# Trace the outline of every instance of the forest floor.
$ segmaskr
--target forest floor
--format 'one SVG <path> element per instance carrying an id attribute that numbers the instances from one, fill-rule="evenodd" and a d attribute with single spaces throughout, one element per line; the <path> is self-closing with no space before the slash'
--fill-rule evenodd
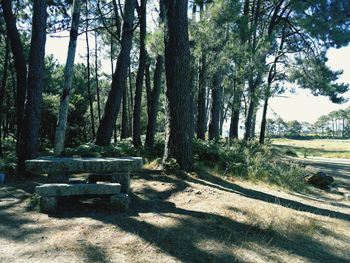
<path id="1" fill-rule="evenodd" d="M 132 177 L 131 207 L 126 213 L 111 212 L 99 202 L 71 203 L 65 205 L 60 213 L 49 215 L 40 213 L 31 207 L 30 197 L 36 184 L 45 181 L 44 177 L 35 178 L 29 182 L 19 180 L 0 186 L 0 262 L 67 262 L 71 263 L 82 262 L 244 262 L 345 262 L 350 262 L 350 203 L 343 196 L 315 189 L 303 194 L 288 191 L 280 188 L 233 179 L 218 177 L 209 173 L 192 174 L 185 178 L 167 175 L 154 171 L 146 171 Z"/>
<path id="2" fill-rule="evenodd" d="M 350 159 L 350 139 L 313 139 L 303 140 L 280 138 L 282 139 L 272 139 L 272 144 L 279 149 L 285 151 L 289 149 L 294 151 L 299 157 L 310 156 L 316 157 L 335 158 L 343 158 Z"/>

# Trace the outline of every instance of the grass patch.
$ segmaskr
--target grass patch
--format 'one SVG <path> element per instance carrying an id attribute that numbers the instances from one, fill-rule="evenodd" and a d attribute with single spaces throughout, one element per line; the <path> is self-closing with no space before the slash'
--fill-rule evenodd
<path id="1" fill-rule="evenodd" d="M 197 140 L 194 143 L 194 149 L 195 159 L 200 163 L 215 170 L 219 173 L 225 176 L 236 176 L 256 182 L 260 181 L 271 184 L 277 185 L 295 191 L 304 191 L 306 188 L 303 178 L 305 174 L 304 169 L 298 164 L 282 161 L 270 145 L 261 145 L 256 142 L 251 142 L 247 143 L 243 142 L 237 142 L 232 145 L 226 145 L 215 142 Z"/>
<path id="2" fill-rule="evenodd" d="M 350 159 L 350 140 L 323 139 L 304 140 L 284 139 L 272 139 L 272 145 L 278 150 L 285 153 L 288 151 L 292 151 L 296 153 L 300 157 L 305 157 L 312 156 L 316 157 L 337 158 L 341 158 Z"/>

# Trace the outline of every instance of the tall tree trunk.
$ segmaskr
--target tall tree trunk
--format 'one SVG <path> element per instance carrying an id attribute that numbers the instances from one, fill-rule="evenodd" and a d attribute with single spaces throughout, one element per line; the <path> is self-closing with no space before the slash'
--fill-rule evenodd
<path id="1" fill-rule="evenodd" d="M 229 109 L 229 106 L 228 103 L 225 107 L 225 98 L 226 96 L 224 87 L 222 87 L 222 94 L 221 105 L 220 116 L 219 133 L 221 136 L 223 133 L 223 127 L 224 123 L 227 118 L 227 114 Z"/>
<path id="2" fill-rule="evenodd" d="M 129 72 L 128 76 L 129 84 L 129 91 L 130 95 L 128 98 L 128 114 L 129 118 L 128 123 L 128 136 L 126 137 L 130 137 L 132 136 L 133 126 L 133 122 L 132 109 L 134 108 L 133 103 L 133 83 L 132 79 L 131 66 L 129 66 Z"/>
<path id="3" fill-rule="evenodd" d="M 145 46 L 146 30 L 146 6 L 147 0 L 141 0 L 141 4 L 139 8 L 140 38 L 140 46 L 139 65 L 137 74 L 136 79 L 136 86 L 135 95 L 133 125 L 133 144 L 136 148 L 142 146 L 141 137 L 141 127 L 140 123 L 141 115 L 141 108 L 142 90 L 145 70 L 146 64 L 146 50 Z"/>
<path id="4" fill-rule="evenodd" d="M 205 140 L 205 133 L 207 128 L 206 105 L 206 90 L 207 82 L 206 84 L 207 72 L 207 67 L 206 52 L 203 44 L 202 43 L 201 50 L 201 56 L 200 63 L 198 92 L 197 105 L 197 138 L 200 139 Z M 199 4 L 200 8 L 200 20 L 204 19 L 203 18 L 204 8 L 204 4 L 202 0 Z"/>
<path id="5" fill-rule="evenodd" d="M 257 112 L 257 108 L 255 108 L 255 110 L 253 114 L 252 124 L 251 131 L 251 138 L 255 138 L 256 121 Z"/>
<path id="6" fill-rule="evenodd" d="M 230 127 L 230 138 L 237 139 L 238 139 L 239 133 L 239 123 L 240 111 L 236 109 L 233 108 L 232 111 Z"/>
<path id="7" fill-rule="evenodd" d="M 7 38 L 6 37 L 5 44 L 6 42 L 5 51 L 3 65 L 2 79 L 0 89 L 0 157 L 3 157 L 2 136 L 3 118 L 4 101 L 6 86 L 8 74 L 8 70 L 9 54 L 10 50 L 9 49 L 9 42 Z"/>
<path id="8" fill-rule="evenodd" d="M 239 121 L 240 117 L 241 101 L 244 87 L 240 88 L 240 82 L 239 84 L 236 78 L 234 81 L 234 94 L 232 108 L 231 115 L 230 132 L 229 137 L 233 139 L 238 139 L 239 135 Z"/>
<path id="9" fill-rule="evenodd" d="M 95 39 L 95 76 L 96 88 L 97 102 L 98 118 L 98 122 L 102 121 L 101 120 L 101 113 L 100 96 L 99 80 L 98 69 L 98 39 L 97 32 L 95 29 L 95 35 L 94 33 Z"/>
<path id="10" fill-rule="evenodd" d="M 213 77 L 212 92 L 212 101 L 211 114 L 211 118 L 209 126 L 209 139 L 212 140 L 218 140 L 220 137 L 219 131 L 220 121 L 221 104 L 222 100 L 222 90 L 220 77 L 220 73 L 216 72 Z"/>
<path id="11" fill-rule="evenodd" d="M 130 62 L 130 53 L 132 45 L 133 28 L 134 14 L 135 4 L 135 0 L 125 0 L 124 9 L 124 20 L 122 34 L 121 45 L 121 49 L 118 57 L 117 64 L 115 71 L 113 75 L 112 83 L 110 92 L 105 106 L 105 110 L 98 129 L 95 142 L 97 145 L 104 146 L 109 145 L 112 137 L 114 125 L 119 111 L 123 93 L 126 87 L 127 73 Z"/>
<path id="12" fill-rule="evenodd" d="M 264 102 L 262 118 L 261 127 L 259 141 L 260 144 L 264 144 L 265 142 L 266 126 L 267 112 L 269 96 L 265 96 L 265 98 Z"/>
<path id="13" fill-rule="evenodd" d="M 12 0 L 2 0 L 1 3 L 5 22 L 7 31 L 7 35 L 10 41 L 15 67 L 17 83 L 16 88 L 16 118 L 17 130 L 16 134 L 17 142 L 17 156 L 19 156 L 19 142 L 21 134 L 23 123 L 24 108 L 25 100 L 27 85 L 27 62 L 25 58 L 24 53 L 23 45 L 21 41 L 19 32 L 16 25 L 16 19 L 13 13 L 12 8 Z"/>
<path id="14" fill-rule="evenodd" d="M 33 11 L 32 32 L 29 61 L 28 84 L 27 101 L 25 107 L 25 112 L 23 124 L 23 132 L 22 130 L 19 146 L 18 167 L 18 171 L 23 173 L 25 170 L 25 160 L 36 158 L 38 155 L 38 141 L 41 118 L 41 112 L 44 68 L 45 50 L 46 37 L 47 9 L 47 0 L 35 0 L 33 4 Z"/>
<path id="15" fill-rule="evenodd" d="M 55 155 L 60 155 L 64 149 L 65 135 L 66 131 L 69 103 L 71 93 L 74 68 L 74 62 L 78 35 L 78 31 L 80 16 L 80 12 L 81 0 L 74 0 L 73 5 L 72 15 L 72 19 L 70 33 L 70 37 L 66 62 L 64 74 L 64 84 L 62 94 L 60 99 L 60 103 L 58 119 L 56 127 L 54 150 Z"/>
<path id="16" fill-rule="evenodd" d="M 258 85 L 260 85 L 261 79 L 261 72 L 258 72 L 258 75 L 255 80 L 250 79 L 249 83 L 250 95 L 250 100 L 249 104 L 247 118 L 246 116 L 245 131 L 244 140 L 249 140 L 255 135 L 253 134 L 254 124 L 253 126 L 254 115 L 256 112 L 256 108 L 258 103 L 258 99 L 257 94 Z"/>
<path id="17" fill-rule="evenodd" d="M 89 24 L 89 20 L 88 13 L 89 15 L 88 6 L 88 1 L 86 1 L 86 29 L 85 33 L 86 41 L 87 61 L 87 85 L 88 97 L 90 109 L 91 130 L 93 140 L 95 137 L 95 124 L 94 119 L 93 104 L 93 100 L 91 90 L 91 78 L 90 55 L 89 37 L 88 32 Z"/>
<path id="18" fill-rule="evenodd" d="M 151 94 L 152 92 L 150 70 L 150 64 L 148 63 L 146 64 L 145 73 L 145 83 L 146 89 L 147 107 L 147 115 L 149 115 L 151 104 Z"/>
<path id="19" fill-rule="evenodd" d="M 148 118 L 146 136 L 145 145 L 151 147 L 154 145 L 154 139 L 157 128 L 157 119 L 159 100 L 162 83 L 162 76 L 164 68 L 164 58 L 163 54 L 158 54 L 157 56 L 155 69 L 153 79 L 153 89 L 149 93 L 148 106 L 149 104 L 148 111 Z M 160 8 L 159 17 L 159 21 L 162 26 L 165 20 L 165 0 L 159 0 L 159 10 Z"/>
<path id="20" fill-rule="evenodd" d="M 113 54 L 114 48 L 113 42 L 113 38 L 111 35 L 110 42 L 110 57 L 111 69 L 111 73 L 113 76 L 114 68 L 114 58 Z"/>
<path id="21" fill-rule="evenodd" d="M 154 78 L 153 85 L 154 85 L 150 98 L 150 108 L 148 116 L 148 120 L 146 138 L 145 145 L 149 146 L 150 147 L 154 145 L 154 139 L 156 131 L 157 123 L 157 115 L 158 111 L 159 99 L 161 87 L 162 74 L 163 68 L 163 60 L 164 60 L 162 55 L 158 55 L 157 58 L 156 67 L 154 73 Z"/>
<path id="22" fill-rule="evenodd" d="M 181 168 L 187 170 L 192 168 L 192 141 L 194 124 L 193 121 L 193 96 L 191 88 L 191 77 L 189 39 L 188 35 L 187 0 L 179 0 L 177 1 L 166 1 L 166 18 L 167 23 L 165 33 L 165 64 L 167 85 L 166 96 L 168 103 L 168 114 L 169 127 L 168 134 L 165 146 L 164 156 L 164 160 L 171 158 L 175 158 Z"/>
<path id="23" fill-rule="evenodd" d="M 125 89 L 123 93 L 122 106 L 122 112 L 121 129 L 121 133 L 120 138 L 122 139 L 126 139 L 128 136 L 128 123 L 127 100 L 128 102 L 127 93 L 127 89 Z"/>
<path id="24" fill-rule="evenodd" d="M 210 112 L 211 114 L 210 107 L 211 107 L 210 92 L 211 89 L 210 88 L 206 88 L 206 97 L 205 114 L 205 132 L 208 131 L 208 126 L 207 124 L 210 117 Z"/>
<path id="25" fill-rule="evenodd" d="M 265 95 L 263 110 L 261 127 L 260 132 L 259 143 L 264 145 L 265 141 L 266 127 L 266 123 L 268 104 L 269 99 L 271 96 L 271 87 L 273 80 L 274 80 L 277 73 L 277 64 L 281 54 L 283 51 L 283 46 L 285 42 L 286 34 L 285 36 L 286 28 L 286 24 L 285 22 L 282 32 L 281 42 L 280 43 L 278 52 L 274 59 L 273 63 L 270 67 L 267 79 L 267 85 L 266 90 L 264 95 Z"/>
<path id="26" fill-rule="evenodd" d="M 201 62 L 201 66 L 199 74 L 199 87 L 198 91 L 197 112 L 197 138 L 200 139 L 205 140 L 206 124 L 206 71 L 206 56 L 204 52 L 205 51 L 202 51 Z"/>

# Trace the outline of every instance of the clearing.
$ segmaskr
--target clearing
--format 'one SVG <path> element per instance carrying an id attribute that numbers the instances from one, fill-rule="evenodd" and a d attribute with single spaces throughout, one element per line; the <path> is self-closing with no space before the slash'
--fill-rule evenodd
<path id="1" fill-rule="evenodd" d="M 304 157 L 306 153 L 306 157 L 313 156 L 331 158 L 343 158 L 350 159 L 350 140 L 326 139 L 299 140 L 282 138 L 283 139 L 272 139 L 272 144 L 278 148 L 284 151 L 290 149 L 296 152 L 299 157 Z"/>
<path id="2" fill-rule="evenodd" d="M 87 200 L 84 204 L 71 202 L 66 204 L 63 211 L 55 215 L 49 215 L 38 213 L 30 207 L 30 196 L 36 183 L 44 181 L 44 177 L 35 178 L 30 182 L 19 181 L 0 186 L 0 262 L 133 262 L 328 262 L 350 262 L 350 203 L 341 196 L 315 189 L 307 194 L 300 194 L 265 185 L 256 185 L 236 180 L 225 180 L 208 173 L 192 174 L 185 178 L 181 178 L 154 171 L 145 171 L 132 177 L 132 205 L 126 213 L 114 213 L 105 208 L 98 200 Z"/>

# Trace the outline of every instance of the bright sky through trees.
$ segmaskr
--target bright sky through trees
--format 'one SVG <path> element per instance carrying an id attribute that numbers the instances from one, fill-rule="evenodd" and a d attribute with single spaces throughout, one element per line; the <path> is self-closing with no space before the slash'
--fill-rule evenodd
<path id="1" fill-rule="evenodd" d="M 284 94 L 280 97 L 275 97 L 270 100 L 270 106 L 268 114 L 268 118 L 274 118 L 275 114 L 276 113 L 286 121 L 295 120 L 311 122 L 315 122 L 319 117 L 332 111 L 346 108 L 350 106 L 350 101 L 343 104 L 335 104 L 330 101 L 328 97 L 324 97 L 320 96 L 316 97 L 311 94 L 310 91 L 306 90 L 297 89 L 295 93 L 288 93 Z M 332 67 L 332 69 L 342 69 L 344 72 L 339 81 L 350 84 L 350 68 L 348 64 L 348 60 L 350 57 L 350 46 L 339 49 L 331 48 L 328 52 L 328 65 Z M 53 54 L 56 59 L 61 63 L 65 63 L 69 37 L 61 37 L 69 34 L 65 33 L 60 35 L 60 37 L 47 37 L 46 54 Z M 77 61 L 80 62 L 85 63 L 83 57 L 86 51 L 84 35 L 78 38 L 77 51 Z M 106 59 L 102 65 L 103 71 L 110 73 L 110 62 Z M 261 114 L 259 110 L 257 118 L 259 123 Z M 345 96 L 350 99 L 350 91 Z M 92 36 L 91 38 L 92 46 L 94 45 Z"/>
<path id="2" fill-rule="evenodd" d="M 313 96 L 309 90 L 303 90 L 299 89 L 293 94 L 288 93 L 282 95 L 286 97 L 275 97 L 270 100 L 269 118 L 273 118 L 274 114 L 271 110 L 271 108 L 281 117 L 286 121 L 295 120 L 311 122 L 315 122 L 319 117 L 332 111 L 346 108 L 350 106 L 350 101 L 340 104 L 335 104 L 330 101 L 328 97 L 317 96 L 317 97 Z M 349 65 L 350 51 L 350 46 L 339 49 L 331 48 L 328 52 L 327 56 L 329 59 L 328 64 L 332 69 L 336 70 L 340 69 L 344 71 L 338 82 L 350 83 L 350 69 Z M 350 100 L 350 91 L 344 96 Z"/>

